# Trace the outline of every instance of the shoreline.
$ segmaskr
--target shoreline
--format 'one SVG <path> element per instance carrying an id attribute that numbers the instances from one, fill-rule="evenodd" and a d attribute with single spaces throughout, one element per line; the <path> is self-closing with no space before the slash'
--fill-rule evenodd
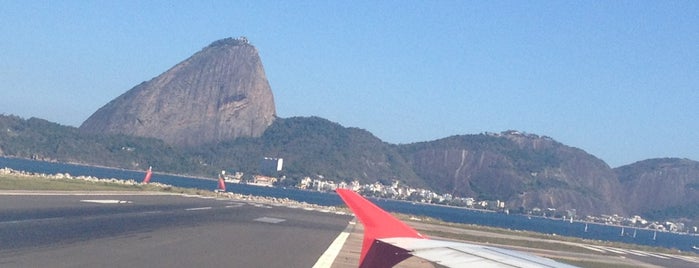
<path id="1" fill-rule="evenodd" d="M 320 209 L 331 211 L 341 211 L 340 207 L 330 206 L 324 206 L 302 202 L 285 198 L 279 198 L 267 196 L 262 196 L 248 195 L 230 192 L 218 192 L 193 188 L 184 188 L 157 182 L 152 182 L 145 184 L 132 180 L 127 180 L 112 178 L 99 178 L 91 176 L 75 176 L 65 173 L 50 174 L 30 172 L 12 169 L 13 168 L 4 167 L 0 169 L 0 175 L 15 176 L 49 180 L 65 180 L 69 181 L 73 180 L 80 181 L 87 183 L 100 183 L 113 184 L 116 186 L 139 187 L 150 187 L 154 189 L 135 188 L 130 190 L 34 190 L 30 189 L 14 190 L 0 189 L 0 195 L 11 195 L 25 193 L 77 193 L 81 192 L 96 193 L 110 192 L 118 194 L 150 193 L 165 194 L 172 194 L 193 196 L 197 196 L 205 198 L 226 198 L 234 200 L 261 203 L 273 205 L 277 204 L 307 208 Z"/>
<path id="2" fill-rule="evenodd" d="M 21 157 L 12 156 L 4 155 L 0 155 L 0 157 L 9 159 L 13 159 L 44 162 L 55 164 L 63 164 L 79 166 L 84 167 L 90 167 L 116 170 L 134 172 L 141 172 L 145 173 L 148 169 L 141 170 L 137 170 L 125 168 L 106 166 L 101 165 L 76 162 L 67 161 L 67 162 L 60 161 L 53 159 L 49 160 L 43 159 L 36 159 Z M 217 180 L 214 178 L 206 177 L 202 177 L 198 175 L 181 174 L 171 173 L 164 172 L 152 171 L 153 174 L 158 174 L 172 176 L 192 178 L 208 180 Z"/>

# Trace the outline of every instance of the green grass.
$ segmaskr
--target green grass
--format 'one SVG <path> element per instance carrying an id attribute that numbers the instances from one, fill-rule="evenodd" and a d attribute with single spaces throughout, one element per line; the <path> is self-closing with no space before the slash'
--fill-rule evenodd
<path id="1" fill-rule="evenodd" d="M 163 187 L 147 184 L 136 184 L 132 185 L 112 182 L 96 182 L 77 179 L 59 179 L 33 175 L 0 174 L 0 190 L 17 190 L 40 191 L 149 191 L 199 195 L 216 195 L 210 191 L 189 188 L 171 187 Z"/>
<path id="2" fill-rule="evenodd" d="M 0 190 L 43 190 L 66 191 L 104 190 L 116 190 L 120 191 L 131 190 L 135 191 L 142 190 L 143 187 L 134 186 L 115 183 L 101 182 L 92 182 L 74 179 L 54 179 L 32 176 L 4 175 L 0 175 Z"/>

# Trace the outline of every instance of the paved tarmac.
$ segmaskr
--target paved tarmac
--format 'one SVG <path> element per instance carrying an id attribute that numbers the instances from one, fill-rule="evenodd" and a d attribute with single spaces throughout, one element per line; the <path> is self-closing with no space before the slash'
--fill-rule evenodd
<path id="1" fill-rule="evenodd" d="M 123 194 L 99 195 L 71 194 L 41 195 L 24 193 L 20 195 L 0 195 L 0 267 L 214 267 L 218 266 L 235 267 L 311 267 L 342 230 L 346 228 L 351 216 L 293 208 L 245 202 L 170 195 L 145 195 Z"/>
<path id="2" fill-rule="evenodd" d="M 330 262 L 333 268 L 357 267 L 363 230 L 361 224 L 348 224 L 352 216 L 244 201 L 156 194 L 112 193 L 18 192 L 0 192 L 0 267 L 275 267 L 312 267 L 344 230 L 348 235 L 335 257 Z M 520 248 L 503 245 L 498 246 L 529 252 L 539 255 L 569 260 L 595 260 L 603 265 L 626 265 L 636 267 L 697 267 L 699 257 L 639 251 L 588 244 L 565 242 L 449 227 L 418 222 L 408 222 L 417 230 L 439 230 L 448 233 L 498 237 L 521 240 L 547 241 L 551 243 L 571 245 L 586 249 L 587 253 Z M 418 258 L 411 258 L 396 266 L 414 268 L 435 267 Z"/>

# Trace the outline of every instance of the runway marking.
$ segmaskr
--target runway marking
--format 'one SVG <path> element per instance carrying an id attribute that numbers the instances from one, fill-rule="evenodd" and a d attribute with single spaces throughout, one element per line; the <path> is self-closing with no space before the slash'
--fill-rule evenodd
<path id="1" fill-rule="evenodd" d="M 157 210 L 155 211 L 145 211 L 140 213 L 140 214 L 147 215 L 152 214 L 156 214 L 163 213 L 163 211 Z"/>
<path id="2" fill-rule="evenodd" d="M 258 203 L 247 203 L 250 205 L 260 208 L 273 208 L 270 206 Z"/>
<path id="3" fill-rule="evenodd" d="M 595 247 L 587 245 L 585 245 L 579 244 L 581 245 L 577 245 L 583 248 L 599 252 L 603 253 L 607 251 L 600 249 L 599 249 Z"/>
<path id="4" fill-rule="evenodd" d="M 16 220 L 4 221 L 0 221 L 0 224 L 20 224 L 33 222 L 38 221 L 47 221 L 60 220 L 67 219 L 64 217 L 51 217 L 47 218 L 42 218 L 30 219 Z"/>
<path id="5" fill-rule="evenodd" d="M 646 257 L 650 256 L 642 252 L 631 250 L 627 250 L 629 249 L 625 250 L 626 252 L 631 254 L 633 255 L 645 257 Z"/>
<path id="6" fill-rule="evenodd" d="M 578 245 L 584 248 L 596 251 L 603 252 L 610 252 L 618 254 L 630 254 L 643 257 L 652 257 L 662 259 L 669 259 L 668 255 L 663 255 L 659 253 L 652 253 L 643 251 L 627 249 L 620 249 L 601 246 L 583 245 Z M 676 256 L 671 256 L 674 257 Z"/>
<path id="7" fill-rule="evenodd" d="M 625 255 L 627 253 L 623 251 L 622 250 L 608 247 L 599 247 L 607 251 L 609 251 L 617 254 L 621 254 Z"/>
<path id="8" fill-rule="evenodd" d="M 662 259 L 668 259 L 670 258 L 660 255 L 653 253 L 645 252 L 643 252 L 649 256 Z"/>
<path id="9" fill-rule="evenodd" d="M 241 207 L 245 205 L 244 203 L 236 203 L 233 202 L 229 203 L 229 205 L 226 205 L 225 208 L 236 208 Z"/>
<path id="10" fill-rule="evenodd" d="M 133 203 L 132 201 L 118 200 L 80 200 L 80 202 L 89 203 L 108 204 L 128 204 Z"/>
<path id="11" fill-rule="evenodd" d="M 327 268 L 331 267 L 335 259 L 336 259 L 350 234 L 351 226 L 354 224 L 351 221 L 346 228 L 341 232 L 317 261 L 312 267 L 315 268 Z"/>
<path id="12" fill-rule="evenodd" d="M 659 253 L 655 253 L 666 257 L 680 260 L 693 263 L 699 263 L 699 258 L 694 257 L 690 256 L 677 255 L 671 254 Z"/>
<path id="13" fill-rule="evenodd" d="M 693 257 L 689 256 L 679 255 L 673 255 L 674 258 L 682 260 L 687 262 L 694 263 L 698 262 L 698 260 Z"/>
<path id="14" fill-rule="evenodd" d="M 276 218 L 270 217 L 263 217 L 259 218 L 253 220 L 255 221 L 267 223 L 270 223 L 275 224 L 280 223 L 286 221 L 285 219 Z"/>
<path id="15" fill-rule="evenodd" d="M 198 207 L 196 208 L 188 208 L 184 210 L 189 211 L 205 210 L 209 210 L 213 208 L 211 207 Z"/>
<path id="16" fill-rule="evenodd" d="M 636 250 L 628 249 L 629 252 L 633 253 L 642 254 L 639 256 L 644 256 L 657 258 L 664 259 L 670 259 L 667 257 L 663 256 L 648 252 Z"/>

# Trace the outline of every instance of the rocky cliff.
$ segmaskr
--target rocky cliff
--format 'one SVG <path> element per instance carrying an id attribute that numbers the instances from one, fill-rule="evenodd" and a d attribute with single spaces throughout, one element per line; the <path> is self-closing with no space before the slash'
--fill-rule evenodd
<path id="1" fill-rule="evenodd" d="M 590 213 L 607 212 L 622 213 L 623 209 L 619 197 L 620 186 L 614 171 L 601 160 L 579 149 L 563 145 L 550 138 L 513 131 L 509 131 L 499 134 L 488 134 L 455 136 L 435 141 L 402 146 L 403 154 L 418 175 L 437 191 L 481 199 L 506 201 L 507 206 L 511 208 L 522 207 L 528 209 L 537 207 L 541 208 L 574 209 L 581 213 Z"/>
<path id="2" fill-rule="evenodd" d="M 684 217 L 697 218 L 699 214 L 699 170 L 699 163 L 688 159 L 672 158 L 660 158 L 641 161 L 615 169 L 623 188 L 624 204 L 628 213 L 640 215 L 664 210 L 665 217 Z"/>
<path id="3" fill-rule="evenodd" d="M 248 43 L 245 38 L 228 38 L 214 42 L 184 61 L 176 65 L 164 73 L 148 81 L 136 86 L 99 109 L 80 126 L 80 130 L 87 133 L 108 134 L 117 133 L 138 136 L 159 138 L 172 145 L 191 146 L 214 142 L 240 137 L 259 137 L 273 121 L 276 113 L 272 92 L 264 72 L 261 60 L 255 47 Z"/>

